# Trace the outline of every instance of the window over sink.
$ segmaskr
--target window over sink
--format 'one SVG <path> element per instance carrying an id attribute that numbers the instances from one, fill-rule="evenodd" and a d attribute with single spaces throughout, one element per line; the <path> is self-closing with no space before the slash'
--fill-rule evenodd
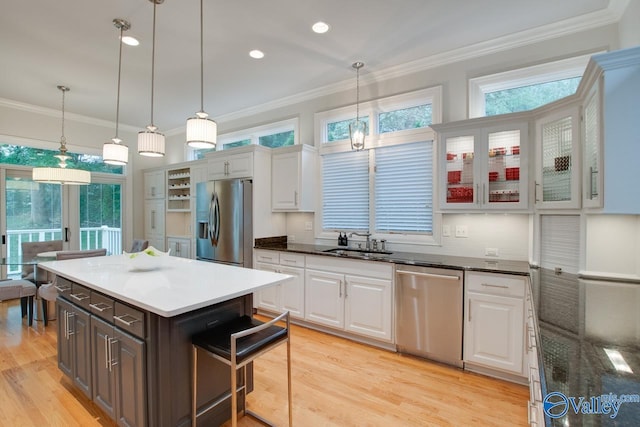
<path id="1" fill-rule="evenodd" d="M 369 231 L 375 237 L 393 242 L 430 244 L 435 243 L 434 235 L 440 216 L 433 212 L 433 147 L 435 135 L 429 125 L 441 121 L 441 88 L 437 87 L 401 95 L 383 98 L 360 104 L 361 117 L 370 125 L 363 151 L 352 151 L 348 139 L 348 125 L 355 117 L 355 105 L 315 114 L 316 143 L 321 155 L 321 212 L 316 214 L 318 238 L 333 238 L 338 232 Z"/>

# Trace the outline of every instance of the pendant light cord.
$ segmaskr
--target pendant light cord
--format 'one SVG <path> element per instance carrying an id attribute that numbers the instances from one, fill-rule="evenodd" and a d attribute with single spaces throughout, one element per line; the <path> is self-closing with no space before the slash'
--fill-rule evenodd
<path id="1" fill-rule="evenodd" d="M 151 82 L 151 122 L 150 126 L 155 128 L 154 123 L 153 119 L 154 107 L 154 77 L 155 55 L 155 50 L 156 28 L 156 14 L 157 0 L 152 0 L 154 5 L 153 14 L 153 20 L 152 43 L 152 59 Z"/>
<path id="2" fill-rule="evenodd" d="M 116 119 L 115 140 L 119 140 L 118 136 L 119 128 L 119 103 L 120 95 L 121 79 L 122 57 L 122 39 L 124 30 L 124 26 L 120 24 L 119 54 L 118 76 L 117 85 L 117 98 L 116 115 Z"/>
<path id="3" fill-rule="evenodd" d="M 62 115 L 61 136 L 61 145 L 65 147 L 66 139 L 64 133 L 65 127 L 64 129 L 65 117 L 65 93 L 67 89 L 63 87 L 60 87 L 60 88 L 62 92 Z"/>
<path id="4" fill-rule="evenodd" d="M 201 74 L 200 78 L 201 82 L 201 106 L 200 111 L 202 112 L 204 111 L 203 104 L 204 80 L 203 51 L 203 33 L 204 29 L 203 20 L 203 0 L 200 0 L 200 68 Z"/>
<path id="5" fill-rule="evenodd" d="M 357 74 L 357 86 L 356 91 L 357 89 L 356 95 L 357 93 L 356 100 L 357 98 L 356 106 L 357 112 L 356 117 L 356 121 L 359 121 L 359 71 L 360 67 L 358 67 L 356 68 Z"/>

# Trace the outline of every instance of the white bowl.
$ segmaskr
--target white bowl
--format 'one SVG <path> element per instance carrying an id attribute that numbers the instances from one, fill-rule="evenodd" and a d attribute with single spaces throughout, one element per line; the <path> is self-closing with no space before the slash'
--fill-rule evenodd
<path id="1" fill-rule="evenodd" d="M 169 256 L 170 250 L 167 252 L 163 252 L 151 246 L 141 252 L 129 253 L 123 252 L 128 262 L 131 270 L 146 271 L 157 269 L 161 266 L 164 260 L 164 257 Z"/>

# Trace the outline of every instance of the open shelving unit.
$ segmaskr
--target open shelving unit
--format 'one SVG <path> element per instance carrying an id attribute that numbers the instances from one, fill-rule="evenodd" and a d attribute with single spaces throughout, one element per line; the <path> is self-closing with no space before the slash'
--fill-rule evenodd
<path id="1" fill-rule="evenodd" d="M 190 212 L 191 196 L 191 179 L 190 168 L 167 170 L 167 211 L 172 212 Z"/>

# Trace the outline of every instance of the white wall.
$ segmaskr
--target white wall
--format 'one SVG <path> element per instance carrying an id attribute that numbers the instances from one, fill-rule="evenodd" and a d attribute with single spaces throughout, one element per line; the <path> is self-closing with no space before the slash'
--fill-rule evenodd
<path id="1" fill-rule="evenodd" d="M 620 48 L 626 48 L 640 45 L 640 1 L 636 0 L 630 0 L 626 10 L 619 23 L 619 32 Z"/>
<path id="2" fill-rule="evenodd" d="M 586 215 L 585 226 L 586 230 L 585 241 L 586 254 L 585 263 L 585 274 L 601 276 L 626 278 L 640 280 L 640 215 Z"/>

